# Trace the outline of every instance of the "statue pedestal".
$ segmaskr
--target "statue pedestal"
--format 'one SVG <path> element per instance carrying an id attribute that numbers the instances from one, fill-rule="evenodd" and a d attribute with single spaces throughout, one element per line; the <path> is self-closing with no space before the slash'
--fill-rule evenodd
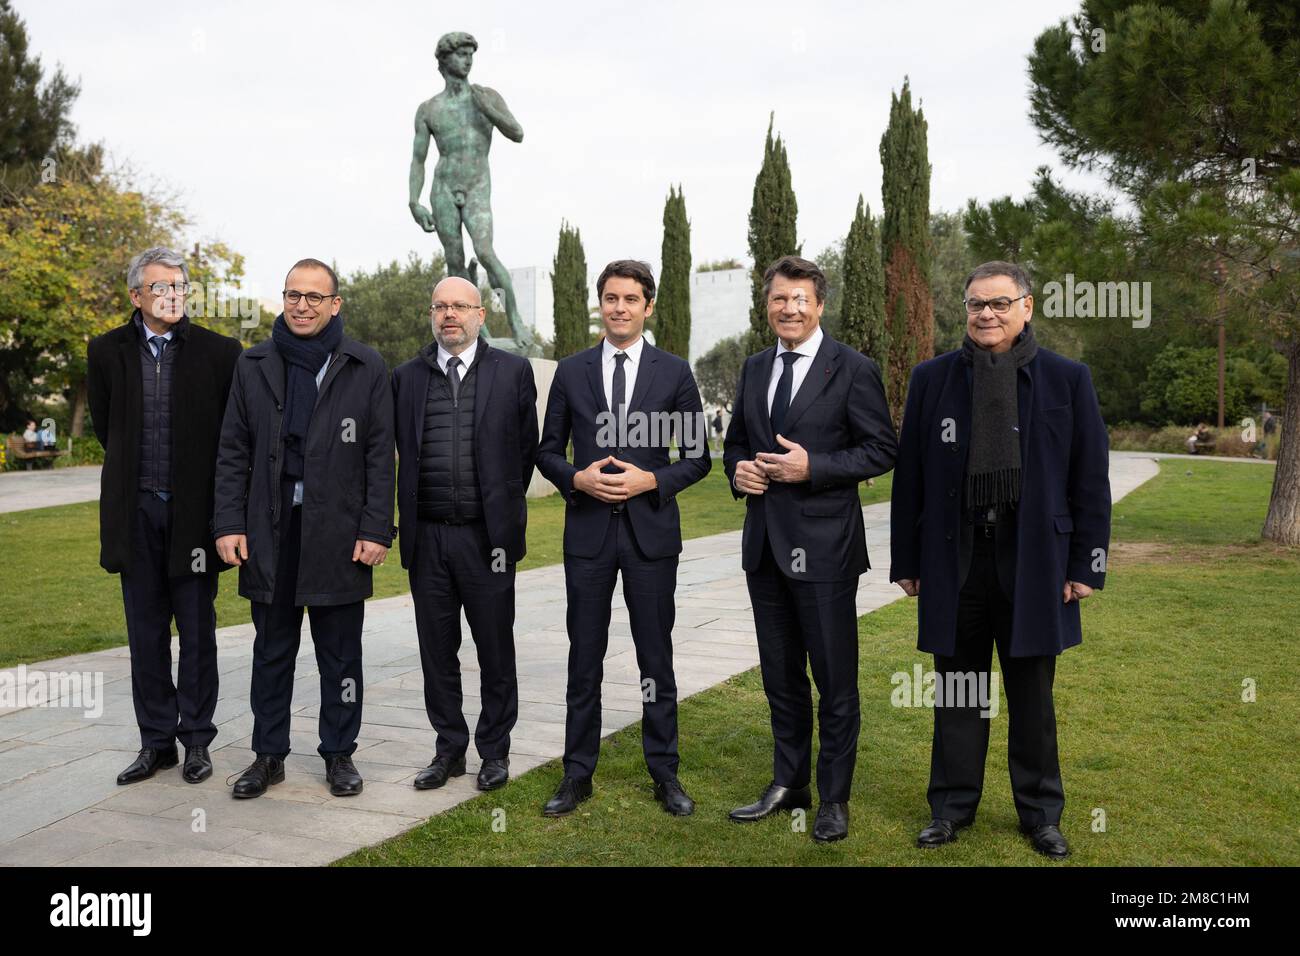
<path id="1" fill-rule="evenodd" d="M 558 363 L 554 360 L 539 358 L 528 358 L 533 370 L 537 393 L 536 405 L 539 428 L 539 434 L 544 424 L 548 396 Z M 536 468 L 526 493 L 529 498 L 545 497 L 556 492 L 555 486 L 543 476 Z"/>

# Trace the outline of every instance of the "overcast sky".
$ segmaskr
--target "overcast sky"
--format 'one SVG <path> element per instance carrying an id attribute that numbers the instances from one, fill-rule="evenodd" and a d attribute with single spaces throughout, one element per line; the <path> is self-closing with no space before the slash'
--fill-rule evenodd
<path id="1" fill-rule="evenodd" d="M 812 256 L 846 232 L 859 192 L 880 212 L 879 140 L 887 122 L 891 95 L 907 75 L 929 123 L 932 209 L 959 209 L 969 197 L 1024 196 L 1038 164 L 1060 165 L 1028 123 L 1026 57 L 1038 32 L 1077 11 L 1078 0 L 1010 0 L 974 6 L 957 0 L 874 3 L 852 2 L 537 3 L 289 2 L 87 2 L 15 0 L 47 69 L 58 63 L 83 86 L 73 114 L 81 140 L 103 140 L 114 157 L 176 193 L 194 224 L 191 239 L 221 238 L 245 254 L 253 294 L 277 298 L 287 266 L 305 255 L 336 261 L 344 273 L 440 248 L 411 218 L 406 205 L 413 116 L 418 104 L 443 89 L 432 52 L 440 34 L 460 29 L 480 41 L 470 80 L 497 89 L 526 131 L 521 145 L 494 134 L 491 158 L 497 253 L 508 267 L 550 266 L 562 218 L 579 226 L 592 270 L 614 257 L 659 260 L 663 203 L 671 182 L 684 186 L 695 261 L 746 255 L 747 216 L 770 110 L 788 147 L 804 251 Z M 1067 175 L 1067 184 L 1094 185 L 1096 180 Z"/>

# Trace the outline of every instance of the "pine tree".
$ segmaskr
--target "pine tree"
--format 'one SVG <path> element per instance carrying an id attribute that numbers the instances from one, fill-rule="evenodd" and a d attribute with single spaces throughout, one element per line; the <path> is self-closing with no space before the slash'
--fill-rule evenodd
<path id="1" fill-rule="evenodd" d="M 880 254 L 877 227 L 868 207 L 860 195 L 853 221 L 845 241 L 843 259 L 843 289 L 840 313 L 840 337 L 842 341 L 872 358 L 880 367 L 882 375 L 887 374 L 889 349 L 886 325 L 884 275 Z"/>
<path id="2" fill-rule="evenodd" d="M 889 351 L 888 368 L 883 372 L 889 385 L 887 395 L 895 423 L 901 420 L 909 374 L 916 364 L 933 356 L 934 321 L 930 279 L 929 233 L 929 188 L 931 167 L 928 161 L 927 124 L 920 108 L 913 109 L 909 83 L 906 78 L 900 95 L 891 95 L 890 121 L 881 141 L 883 217 L 881 227 L 881 250 L 885 280 L 885 309 Z"/>
<path id="3" fill-rule="evenodd" d="M 558 360 L 582 350 L 589 345 L 589 325 L 587 267 L 579 230 L 572 228 L 565 220 L 561 227 L 551 275 L 553 289 L 554 357 Z"/>
<path id="4" fill-rule="evenodd" d="M 79 93 L 79 86 L 65 76 L 60 68 L 47 78 L 44 74 L 40 58 L 29 54 L 29 40 L 24 22 L 6 0 L 0 0 L 0 102 L 0 171 L 7 171 L 9 167 L 39 163 L 50 155 L 58 145 L 70 145 L 73 131 L 69 116 L 73 104 Z"/>
<path id="5" fill-rule="evenodd" d="M 687 217 L 684 195 L 680 188 L 671 188 L 665 204 L 663 219 L 662 266 L 654 312 L 656 343 L 658 347 L 688 360 L 691 328 L 690 303 L 691 256 L 690 249 L 690 224 Z"/>
<path id="6" fill-rule="evenodd" d="M 785 255 L 801 253 L 801 247 L 797 242 L 797 203 L 791 182 L 791 175 L 785 146 L 779 135 L 773 138 L 774 113 L 770 118 L 764 150 L 764 159 L 755 183 L 749 221 L 748 244 L 753 263 L 751 275 L 753 298 L 750 318 L 751 328 L 746 345 L 747 352 L 754 353 L 772 342 L 763 287 L 763 275 L 772 262 Z"/>

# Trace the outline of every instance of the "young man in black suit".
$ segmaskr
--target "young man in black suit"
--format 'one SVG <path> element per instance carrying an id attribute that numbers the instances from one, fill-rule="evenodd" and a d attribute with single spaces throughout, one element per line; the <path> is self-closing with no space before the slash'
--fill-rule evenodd
<path id="1" fill-rule="evenodd" d="M 516 563 L 524 557 L 527 516 L 526 494 L 537 454 L 538 430 L 534 376 L 528 360 L 492 347 L 477 335 L 486 317 L 477 287 L 466 279 L 450 276 L 433 289 L 430 316 L 435 340 L 394 371 L 392 383 L 395 403 L 401 558 L 410 578 L 425 687 L 426 712 L 437 736 L 434 760 L 413 781 L 417 789 L 434 789 L 465 773 L 469 734 L 464 716 L 459 658 L 462 605 L 475 643 L 481 674 L 481 709 L 474 736 L 481 763 L 476 782 L 479 790 L 494 790 L 507 783 L 511 731 L 519 713 L 514 638 Z"/>
<path id="2" fill-rule="evenodd" d="M 601 685 L 615 579 L 620 573 L 643 687 L 643 748 L 658 800 L 674 815 L 689 815 L 695 806 L 677 779 L 677 696 L 671 656 L 678 557 L 682 549 L 677 494 L 706 475 L 711 467 L 702 402 L 687 361 L 646 343 L 642 335 L 645 320 L 652 315 L 655 285 L 650 268 L 641 262 L 621 259 L 606 266 L 596 283 L 606 337 L 598 345 L 560 361 L 550 390 L 537 466 L 567 500 L 564 541 L 569 651 L 564 778 L 543 812 L 550 817 L 568 814 L 591 795 L 600 739 Z M 680 459 L 670 462 L 666 423 L 675 425 Z M 573 463 L 566 457 L 572 439 Z"/>
<path id="3" fill-rule="evenodd" d="M 807 669 L 809 661 L 819 694 L 820 746 L 816 770 L 820 804 L 811 835 L 821 843 L 847 836 L 848 806 L 859 731 L 858 664 L 856 597 L 859 575 L 869 568 L 858 483 L 891 470 L 896 455 L 896 438 L 877 365 L 872 359 L 832 339 L 819 327 L 827 291 L 826 277 L 812 262 L 788 255 L 769 266 L 764 279 L 769 323 L 779 341 L 745 361 L 724 446 L 724 464 L 736 498 L 747 498 L 741 557 L 752 601 L 765 691 L 770 705 L 774 744 L 774 779 L 757 803 L 730 812 L 736 822 L 756 821 L 782 809 L 809 807 L 813 713 Z"/>

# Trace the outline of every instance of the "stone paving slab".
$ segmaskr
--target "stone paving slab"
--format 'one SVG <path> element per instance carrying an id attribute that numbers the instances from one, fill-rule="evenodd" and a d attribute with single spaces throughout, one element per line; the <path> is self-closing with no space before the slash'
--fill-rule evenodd
<path id="1" fill-rule="evenodd" d="M 114 782 L 140 746 L 130 696 L 130 656 L 125 646 L 26 666 L 25 671 L 76 671 L 103 675 L 103 713 L 95 718 L 72 706 L 0 707 L 0 866 L 33 865 L 123 866 L 228 866 L 319 865 L 391 837 L 478 794 L 472 783 L 480 762 L 471 748 L 467 774 L 436 791 L 415 791 L 410 782 L 432 757 L 434 737 L 424 713 L 422 678 L 410 596 L 367 602 L 364 636 L 365 711 L 355 761 L 366 782 L 361 796 L 333 799 L 324 785 L 324 763 L 315 752 L 319 687 L 312 643 L 304 639 L 297 663 L 286 780 L 255 801 L 233 801 L 226 782 L 251 762 L 252 717 L 248 702 L 252 625 L 247 623 L 218 630 L 219 696 L 213 777 L 199 785 L 185 784 L 175 769 L 126 788 Z M 735 531 L 686 541 L 680 564 L 673 648 L 680 700 L 758 665 L 752 615 L 739 557 L 741 534 Z M 511 772 L 515 776 L 562 755 L 567 644 L 562 566 L 524 571 L 517 576 L 517 651 L 520 692 L 519 720 L 512 737 Z M 641 688 L 621 590 L 616 589 L 602 691 L 604 736 L 641 719 Z M 872 570 L 861 577 L 857 598 L 858 613 L 868 613 L 903 596 L 888 580 L 889 504 L 863 508 Z M 1158 472 L 1153 458 L 1119 454 L 1111 459 L 1112 497 L 1117 500 Z M 474 644 L 466 638 L 461 653 L 467 723 L 472 727 L 481 707 Z M 0 482 L 0 511 L 21 498 Z"/>

